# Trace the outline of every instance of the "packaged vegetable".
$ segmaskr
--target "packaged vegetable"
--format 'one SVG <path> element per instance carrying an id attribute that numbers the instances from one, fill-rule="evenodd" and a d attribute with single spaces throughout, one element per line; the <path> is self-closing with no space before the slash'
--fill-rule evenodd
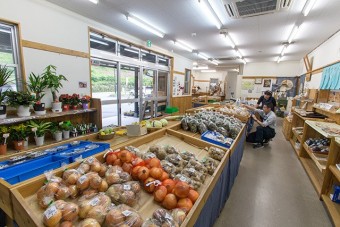
<path id="1" fill-rule="evenodd" d="M 204 183 L 206 176 L 203 172 L 200 172 L 193 168 L 185 168 L 181 171 L 182 175 L 186 176 L 195 181 L 200 181 L 198 182 Z"/>
<path id="2" fill-rule="evenodd" d="M 164 147 L 165 150 L 167 154 L 179 154 L 179 153 L 178 149 L 173 146 L 168 145 Z"/>
<path id="3" fill-rule="evenodd" d="M 225 154 L 225 151 L 219 148 L 215 147 L 210 147 L 208 151 L 210 157 L 216 160 L 221 161 L 223 158 Z"/>
<path id="4" fill-rule="evenodd" d="M 169 177 L 173 177 L 178 171 L 176 166 L 170 162 L 165 160 L 162 160 L 161 163 L 161 165 L 164 171 L 166 172 L 171 176 Z"/>
<path id="5" fill-rule="evenodd" d="M 166 156 L 165 160 L 170 162 L 176 166 L 177 167 L 181 168 L 181 169 L 185 167 L 187 163 L 179 154 L 170 154 Z"/>
<path id="6" fill-rule="evenodd" d="M 132 207 L 136 205 L 140 197 L 141 186 L 139 182 L 135 181 L 131 181 L 121 184 L 115 184 L 110 186 L 106 193 L 111 199 L 112 202 L 117 205 L 121 204 L 125 204 Z"/>
<path id="7" fill-rule="evenodd" d="M 122 168 L 119 166 L 109 166 L 105 174 L 105 178 L 108 185 L 116 184 L 119 183 L 123 183 L 129 181 L 131 181 L 131 177 L 129 174 L 129 173 L 124 172 Z"/>
<path id="8" fill-rule="evenodd" d="M 179 225 L 174 219 L 171 214 L 171 213 L 164 209 L 160 208 L 160 209 L 155 210 L 153 214 L 153 218 L 162 224 L 161 225 L 161 226 L 174 227 L 178 227 Z"/>
<path id="9" fill-rule="evenodd" d="M 219 161 L 218 161 L 214 159 L 209 157 L 204 157 L 206 158 L 203 158 L 201 162 L 202 162 L 203 165 L 207 168 L 208 172 L 208 174 L 213 175 L 219 164 Z"/>
<path id="10" fill-rule="evenodd" d="M 105 226 L 110 227 L 126 226 L 131 227 L 138 227 L 142 226 L 143 222 L 143 220 L 136 210 L 126 205 L 118 205 L 120 206 L 113 207 L 107 214 L 105 220 Z"/>
<path id="11" fill-rule="evenodd" d="M 183 223 L 186 217 L 186 211 L 182 209 L 178 208 L 176 208 L 172 210 L 171 213 L 172 216 L 174 221 L 178 223 L 179 226 Z"/>
<path id="12" fill-rule="evenodd" d="M 191 159 L 196 159 L 195 155 L 193 153 L 186 151 L 184 151 L 180 153 L 181 158 L 187 161 L 189 161 Z"/>
<path id="13" fill-rule="evenodd" d="M 186 167 L 187 168 L 193 168 L 199 172 L 206 174 L 208 173 L 208 170 L 202 163 L 195 159 L 190 159 Z"/>
<path id="14" fill-rule="evenodd" d="M 107 208 L 111 205 L 111 201 L 110 197 L 109 197 L 103 193 L 97 193 L 99 194 L 85 195 L 81 196 L 78 201 L 79 209 L 79 217 L 81 218 L 85 218 L 87 217 L 89 212 L 95 207 L 100 206 L 104 208 L 102 209 L 109 209 Z M 90 215 L 92 213 L 91 211 Z"/>
<path id="15" fill-rule="evenodd" d="M 152 145 L 154 146 L 150 146 L 149 151 L 150 152 L 155 154 L 157 158 L 161 160 L 165 159 L 165 158 L 167 154 L 167 152 L 166 152 L 164 147 L 159 145 Z"/>

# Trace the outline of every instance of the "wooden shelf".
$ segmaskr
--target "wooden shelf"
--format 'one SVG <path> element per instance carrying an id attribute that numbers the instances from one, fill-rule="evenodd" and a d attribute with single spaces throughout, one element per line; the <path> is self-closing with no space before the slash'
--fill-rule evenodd
<path id="1" fill-rule="evenodd" d="M 317 112 L 322 114 L 325 113 L 329 114 L 340 115 L 340 113 L 335 112 L 337 111 L 328 110 L 318 107 L 313 106 L 313 107 L 316 111 Z"/>
<path id="2" fill-rule="evenodd" d="M 319 125 L 323 125 L 326 126 L 340 130 L 340 125 L 336 124 L 337 123 L 320 122 L 319 122 L 308 120 L 307 119 L 305 123 L 307 124 L 324 137 L 329 138 L 336 136 L 340 136 L 338 135 L 330 134 L 324 131 Z"/>
<path id="3" fill-rule="evenodd" d="M 323 182 L 323 176 L 322 174 L 317 167 L 312 159 L 300 157 L 300 161 L 306 172 L 318 194 L 319 195 L 321 194 L 321 190 Z"/>
<path id="4" fill-rule="evenodd" d="M 310 151 L 309 146 L 308 148 L 307 144 L 303 143 L 303 147 L 306 151 L 310 157 L 314 162 L 317 167 L 320 171 L 321 172 L 324 174 L 326 170 L 326 166 L 328 157 L 328 155 L 326 156 L 327 155 L 322 155 L 320 156 L 324 156 L 326 157 L 326 160 L 325 161 L 321 161 L 320 158 L 318 158 L 317 154 L 314 154 L 314 153 Z"/>
<path id="5" fill-rule="evenodd" d="M 325 195 L 324 193 L 321 197 L 324 202 L 327 209 L 332 219 L 334 226 L 340 226 L 340 204 L 338 204 L 332 201 L 331 200 L 329 196 L 330 195 Z"/>
<path id="6" fill-rule="evenodd" d="M 299 158 L 299 150 L 295 148 L 295 142 L 291 137 L 290 142 L 292 146 L 292 147 L 296 153 Z"/>
<path id="7" fill-rule="evenodd" d="M 299 142 L 301 143 L 302 139 L 302 136 L 297 133 L 296 130 L 292 130 L 293 133 Z"/>
<path id="8" fill-rule="evenodd" d="M 90 108 L 90 109 L 83 110 L 85 109 L 72 110 L 60 112 L 56 112 L 46 111 L 48 112 L 44 115 L 35 115 L 34 113 L 27 117 L 9 116 L 6 117 L 8 118 L 2 119 L 0 121 L 0 125 L 6 125 L 15 124 L 23 122 L 30 120 L 38 120 L 55 118 L 60 117 L 68 116 L 86 113 L 96 112 L 97 110 L 94 108 Z"/>
<path id="9" fill-rule="evenodd" d="M 338 170 L 338 168 L 334 165 L 330 165 L 329 168 L 332 173 L 336 178 L 340 183 L 340 170 Z"/>

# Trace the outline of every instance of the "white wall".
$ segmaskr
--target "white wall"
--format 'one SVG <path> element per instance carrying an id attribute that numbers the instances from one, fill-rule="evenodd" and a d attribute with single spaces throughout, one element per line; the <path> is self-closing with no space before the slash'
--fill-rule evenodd
<path id="1" fill-rule="evenodd" d="M 274 62 L 261 62 L 249 63 L 244 66 L 243 74 L 241 75 L 246 76 L 262 76 L 283 77 L 291 77 L 298 76 L 299 74 L 299 70 L 300 62 L 298 61 L 285 61 L 280 63 Z"/>
<path id="2" fill-rule="evenodd" d="M 198 71 L 193 71 L 193 75 L 195 78 L 195 80 L 205 80 L 210 81 L 210 78 L 216 78 L 220 80 L 218 81 L 222 81 L 221 86 L 223 93 L 225 90 L 224 83 L 225 83 L 228 72 L 226 71 L 219 71 L 212 73 L 206 73 Z M 200 86 L 201 89 L 200 92 L 209 92 L 209 82 L 195 82 L 194 86 Z"/>
<path id="3" fill-rule="evenodd" d="M 229 71 L 227 76 L 226 78 L 227 88 L 225 93 L 226 97 L 226 99 L 230 99 L 231 98 L 231 94 L 233 91 L 234 95 L 234 99 L 235 98 L 239 97 L 239 92 L 237 88 L 238 82 L 238 76 L 238 72 L 233 72 Z"/>
<path id="4" fill-rule="evenodd" d="M 89 53 L 88 40 L 88 28 L 89 26 L 140 45 L 145 45 L 145 41 L 139 39 L 110 27 L 84 17 L 43 0 L 1 0 L 0 17 L 6 20 L 13 21 L 20 23 L 22 39 L 83 52 Z M 76 91 L 77 93 L 90 94 L 90 83 L 89 60 L 85 58 L 81 58 L 26 48 L 23 48 L 24 63 L 26 77 L 32 72 L 40 74 L 46 66 L 50 64 L 57 66 L 57 73 L 63 74 L 68 77 L 69 82 L 60 91 L 60 93 L 75 93 L 74 88 L 78 88 L 78 81 L 83 81 L 88 82 L 88 88 Z M 150 49 L 170 56 L 174 56 L 174 70 L 184 72 L 186 68 L 192 68 L 192 61 L 156 46 L 154 46 Z M 48 93 L 46 100 L 47 106 L 51 97 Z"/>

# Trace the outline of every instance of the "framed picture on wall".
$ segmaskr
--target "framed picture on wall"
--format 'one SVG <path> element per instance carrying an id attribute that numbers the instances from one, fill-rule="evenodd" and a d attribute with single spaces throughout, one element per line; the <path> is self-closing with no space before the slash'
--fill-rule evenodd
<path id="1" fill-rule="evenodd" d="M 263 87 L 271 87 L 271 79 L 266 79 L 262 80 L 265 81 L 263 83 Z"/>
<path id="2" fill-rule="evenodd" d="M 256 78 L 255 80 L 255 84 L 262 84 L 262 79 L 260 78 Z"/>

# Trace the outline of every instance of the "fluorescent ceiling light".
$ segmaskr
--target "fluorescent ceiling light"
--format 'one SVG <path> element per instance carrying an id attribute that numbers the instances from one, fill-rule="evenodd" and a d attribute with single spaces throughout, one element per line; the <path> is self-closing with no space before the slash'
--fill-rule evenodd
<path id="1" fill-rule="evenodd" d="M 293 29 L 288 39 L 288 43 L 291 43 L 298 32 L 299 28 L 299 26 L 295 25 L 294 25 Z"/>
<path id="2" fill-rule="evenodd" d="M 283 56 L 285 53 L 287 49 L 287 45 L 284 45 L 282 50 L 280 56 Z"/>
<path id="3" fill-rule="evenodd" d="M 206 66 L 197 67 L 199 66 L 191 68 L 194 70 L 206 70 L 209 68 Z"/>
<path id="4" fill-rule="evenodd" d="M 243 64 L 247 64 L 246 60 L 243 58 L 241 60 Z"/>
<path id="5" fill-rule="evenodd" d="M 201 70 L 201 72 L 205 73 L 209 73 L 216 72 L 216 70 Z"/>
<path id="6" fill-rule="evenodd" d="M 127 20 L 145 30 L 150 32 L 151 33 L 160 37 L 163 38 L 165 34 L 158 29 L 147 23 L 136 17 L 131 15 L 128 15 L 126 16 Z"/>
<path id="7" fill-rule="evenodd" d="M 221 63 L 215 60 L 211 60 L 211 63 L 215 65 L 219 65 L 217 64 Z"/>
<path id="8" fill-rule="evenodd" d="M 95 4 L 98 4 L 99 0 L 87 0 Z"/>
<path id="9" fill-rule="evenodd" d="M 210 3 L 205 0 L 199 0 L 199 3 L 204 13 L 215 26 L 219 29 L 222 27 L 222 23 L 215 12 L 210 4 Z"/>
<path id="10" fill-rule="evenodd" d="M 279 56 L 277 62 L 278 63 L 280 63 L 281 59 L 282 61 L 282 56 Z"/>
<path id="11" fill-rule="evenodd" d="M 193 48 L 192 48 L 188 45 L 187 44 L 180 41 L 174 41 L 174 44 L 179 47 L 183 49 L 189 51 L 187 52 L 192 52 L 193 50 Z"/>
<path id="12" fill-rule="evenodd" d="M 209 60 L 209 58 L 205 55 L 201 53 L 198 53 L 198 56 L 205 60 Z"/>
<path id="13" fill-rule="evenodd" d="M 193 66 L 197 66 L 199 64 L 197 62 L 193 62 Z"/>
<path id="14" fill-rule="evenodd" d="M 242 58 L 242 56 L 239 50 L 234 50 L 235 54 L 240 58 Z"/>
<path id="15" fill-rule="evenodd" d="M 109 44 L 95 39 L 90 38 L 90 41 L 100 44 L 108 46 Z"/>
<path id="16" fill-rule="evenodd" d="M 307 16 L 313 7 L 316 1 L 317 0 L 307 0 L 304 7 L 302 12 L 304 16 Z"/>
<path id="17" fill-rule="evenodd" d="M 236 48 L 234 47 L 236 46 L 229 33 L 225 34 L 222 34 L 225 38 L 227 40 L 228 46 L 229 44 L 232 48 Z"/>

